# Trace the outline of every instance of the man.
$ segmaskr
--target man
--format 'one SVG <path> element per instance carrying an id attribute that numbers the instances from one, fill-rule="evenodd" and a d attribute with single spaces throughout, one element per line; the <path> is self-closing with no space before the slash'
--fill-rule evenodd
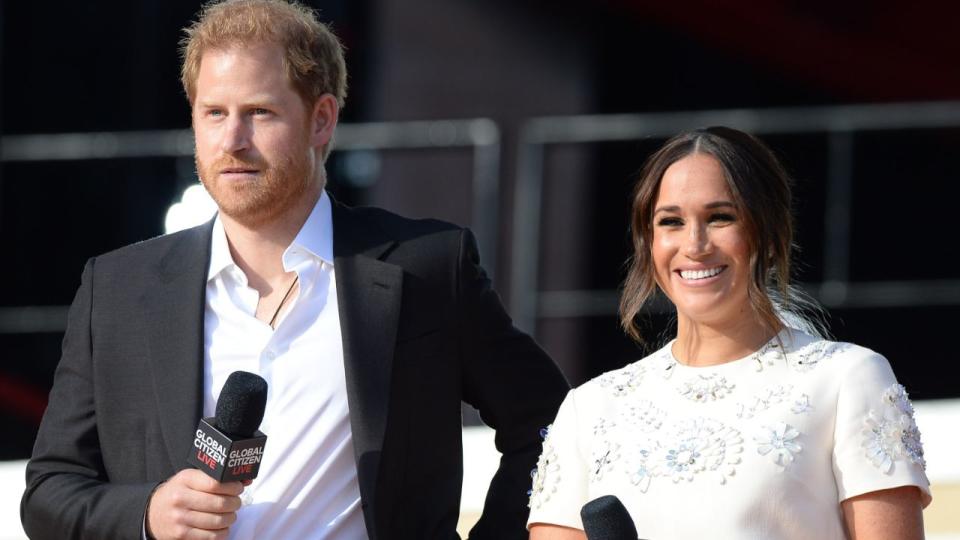
<path id="1" fill-rule="evenodd" d="M 529 475 L 540 449 L 538 429 L 550 421 L 568 386 L 553 364 L 529 337 L 515 330 L 478 264 L 475 244 L 470 232 L 442 222 L 407 220 L 378 209 L 352 209 L 331 201 L 324 191 L 324 164 L 345 94 L 345 70 L 339 41 L 306 8 L 279 0 L 231 0 L 207 6 L 184 40 L 183 84 L 192 107 L 198 173 L 220 210 L 214 221 L 197 228 L 136 244 L 90 260 L 70 312 L 60 365 L 31 460 L 21 510 L 25 530 L 34 538 L 395 538 L 454 538 L 462 476 L 460 401 L 472 403 L 497 433 L 496 440 L 503 457 L 473 536 L 481 538 L 523 538 Z M 250 485 L 218 483 L 185 465 L 199 417 L 212 415 L 223 380 L 234 370 L 257 371 L 271 384 L 262 429 L 269 437 L 259 477 Z"/>

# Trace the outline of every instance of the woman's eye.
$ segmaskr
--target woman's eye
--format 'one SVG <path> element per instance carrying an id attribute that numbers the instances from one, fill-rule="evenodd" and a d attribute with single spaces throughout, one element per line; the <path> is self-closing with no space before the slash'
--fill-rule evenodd
<path id="1" fill-rule="evenodd" d="M 709 221 L 713 222 L 717 222 L 728 223 L 736 221 L 736 217 L 734 215 L 725 213 L 712 214 Z"/>
<path id="2" fill-rule="evenodd" d="M 658 226 L 663 226 L 667 227 L 676 226 L 682 226 L 683 223 L 681 219 L 677 217 L 665 217 L 660 219 L 657 223 Z"/>

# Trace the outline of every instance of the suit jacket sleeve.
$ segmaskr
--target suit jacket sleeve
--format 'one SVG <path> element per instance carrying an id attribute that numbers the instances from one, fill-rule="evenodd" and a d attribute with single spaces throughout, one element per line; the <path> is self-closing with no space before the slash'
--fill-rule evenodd
<path id="1" fill-rule="evenodd" d="M 478 410 L 484 422 L 496 430 L 495 445 L 502 455 L 499 468 L 490 484 L 482 516 L 471 532 L 470 537 L 484 539 L 526 539 L 527 535 L 525 525 L 528 514 L 528 493 L 531 486 L 531 474 L 541 450 L 540 430 L 552 421 L 569 387 L 562 375 L 553 362 L 531 337 L 515 328 L 479 264 L 475 239 L 469 231 L 464 231 L 461 236 L 458 264 L 459 327 L 463 377 L 464 399 Z"/>
<path id="2" fill-rule="evenodd" d="M 49 538 L 93 539 L 140 538 L 145 507 L 152 491 L 158 483 L 130 484 L 111 483 L 102 461 L 95 404 L 96 390 L 93 386 L 92 342 L 95 338 L 91 324 L 93 310 L 94 270 L 95 262 L 92 258 L 85 267 L 81 284 L 69 312 L 67 328 L 63 343 L 61 359 L 56 371 L 48 406 L 41 424 L 31 459 L 26 468 L 26 488 L 21 505 L 21 517 L 25 531 L 34 540 Z"/>

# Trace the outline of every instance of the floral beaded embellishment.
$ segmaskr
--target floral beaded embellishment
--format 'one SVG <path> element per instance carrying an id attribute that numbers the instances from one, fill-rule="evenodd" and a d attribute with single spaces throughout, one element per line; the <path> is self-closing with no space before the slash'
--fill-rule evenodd
<path id="1" fill-rule="evenodd" d="M 727 382 L 726 378 L 715 373 L 708 375 L 698 374 L 684 381 L 679 389 L 680 393 L 686 398 L 695 402 L 702 403 L 721 399 L 732 392 L 735 386 L 734 384 Z"/>
<path id="2" fill-rule="evenodd" d="M 774 384 L 757 393 L 749 400 L 737 404 L 737 418 L 748 419 L 781 403 L 789 403 L 789 410 L 795 414 L 801 414 L 811 411 L 813 408 L 807 395 L 802 393 L 794 392 L 792 385 L 786 385 Z"/>
<path id="3" fill-rule="evenodd" d="M 639 437 L 619 441 L 600 440 L 591 453 L 589 478 L 591 482 L 599 481 L 612 472 L 626 475 L 627 480 L 645 494 L 655 478 L 668 478 L 677 484 L 682 480 L 691 482 L 698 478 L 713 478 L 722 485 L 735 474 L 735 466 L 742 462 L 743 438 L 739 431 L 716 420 L 702 417 L 687 419 L 677 423 L 668 431 L 659 431 L 664 412 L 642 400 L 635 409 L 636 413 L 628 419 L 622 415 L 618 418 L 623 422 L 620 426 L 640 427 L 633 433 Z"/>
<path id="4" fill-rule="evenodd" d="M 784 352 L 778 340 L 775 338 L 769 341 L 765 344 L 750 357 L 755 364 L 755 371 L 759 372 L 764 370 L 764 366 L 773 366 L 777 360 L 784 358 Z"/>
<path id="5" fill-rule="evenodd" d="M 676 370 L 677 363 L 672 354 L 669 345 L 654 354 L 646 361 L 657 374 L 658 372 L 664 380 L 669 380 Z"/>
<path id="6" fill-rule="evenodd" d="M 788 397 L 792 389 L 791 385 L 782 385 L 776 384 L 768 387 L 757 393 L 745 403 L 739 403 L 737 407 L 737 414 L 738 418 L 750 419 L 759 413 L 767 410 L 777 404 L 784 402 Z"/>
<path id="7" fill-rule="evenodd" d="M 619 444 L 608 441 L 603 441 L 596 450 L 592 453 L 590 481 L 598 481 L 602 479 L 605 473 L 611 471 L 620 457 L 619 448 Z"/>
<path id="8" fill-rule="evenodd" d="M 599 436 L 606 435 L 608 431 L 616 427 L 616 422 L 612 420 L 606 418 L 600 417 L 594 425 L 593 428 L 593 436 Z"/>
<path id="9" fill-rule="evenodd" d="M 557 485 L 560 480 L 559 472 L 560 468 L 557 457 L 549 436 L 552 425 L 544 428 L 540 432 L 543 439 L 542 452 L 538 460 L 537 467 L 531 471 L 532 485 L 529 495 L 528 507 L 536 509 L 546 503 L 557 490 Z"/>
<path id="10" fill-rule="evenodd" d="M 649 487 L 651 480 L 655 475 L 654 468 L 650 462 L 653 454 L 652 450 L 645 445 L 641 444 L 637 444 L 628 454 L 626 462 L 626 468 L 630 483 L 639 489 L 642 493 L 646 493 Z"/>
<path id="11" fill-rule="evenodd" d="M 599 386 L 603 388 L 609 388 L 612 392 L 614 396 L 621 397 L 625 396 L 634 391 L 639 385 L 642 380 L 646 370 L 643 366 L 638 363 L 634 363 L 621 369 L 609 372 L 601 376 L 598 380 Z"/>
<path id="12" fill-rule="evenodd" d="M 896 461 L 905 459 L 924 468 L 926 467 L 919 431 L 914 418 L 914 410 L 904 387 L 899 384 L 893 384 L 882 393 L 881 400 L 882 404 L 880 412 L 872 408 L 864 420 L 863 441 L 866 457 L 879 469 L 886 474 L 890 474 L 893 470 Z"/>
<path id="13" fill-rule="evenodd" d="M 814 408 L 811 404 L 807 395 L 802 393 L 797 396 L 794 399 L 791 406 L 791 411 L 795 414 L 802 414 L 810 411 Z"/>
<path id="14" fill-rule="evenodd" d="M 657 407 L 651 402 L 647 400 L 638 400 L 636 404 L 630 405 L 621 411 L 619 415 L 620 423 L 625 425 L 630 429 L 635 429 L 642 433 L 650 433 L 660 429 L 666 416 L 665 412 Z"/>
<path id="15" fill-rule="evenodd" d="M 830 358 L 839 352 L 844 351 L 850 347 L 850 343 L 841 343 L 821 340 L 810 343 L 787 356 L 791 368 L 799 372 L 806 372 L 812 370 L 821 362 Z"/>
<path id="16" fill-rule="evenodd" d="M 728 477 L 733 476 L 735 472 L 734 466 L 740 463 L 743 439 L 738 431 L 712 419 L 698 418 L 680 422 L 672 436 L 661 442 L 658 451 L 655 475 L 669 477 L 675 484 L 681 480 L 691 481 L 697 476 L 703 474 L 712 474 L 720 484 L 725 484 Z"/>
<path id="17" fill-rule="evenodd" d="M 758 443 L 757 452 L 761 455 L 770 455 L 781 470 L 787 467 L 794 460 L 794 456 L 802 450 L 802 446 L 796 441 L 800 435 L 799 431 L 783 422 L 777 422 L 773 424 L 763 426 L 753 439 Z"/>

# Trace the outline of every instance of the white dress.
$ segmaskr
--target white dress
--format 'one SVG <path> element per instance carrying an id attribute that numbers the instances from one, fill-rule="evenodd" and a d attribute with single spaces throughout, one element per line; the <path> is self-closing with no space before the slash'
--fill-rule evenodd
<path id="1" fill-rule="evenodd" d="M 569 392 L 545 438 L 543 452 L 533 476 L 529 523 L 548 523 L 581 529 L 580 508 L 601 495 L 616 495 L 631 514 L 641 539 L 755 538 L 760 539 L 845 539 L 840 501 L 863 493 L 909 485 L 920 487 L 924 506 L 930 502 L 929 483 L 925 475 L 923 453 L 910 402 L 884 357 L 860 346 L 823 340 L 789 329 L 748 357 L 712 367 L 689 367 L 677 362 L 671 352 L 672 342 L 654 354 L 621 369 L 606 373 Z"/>

